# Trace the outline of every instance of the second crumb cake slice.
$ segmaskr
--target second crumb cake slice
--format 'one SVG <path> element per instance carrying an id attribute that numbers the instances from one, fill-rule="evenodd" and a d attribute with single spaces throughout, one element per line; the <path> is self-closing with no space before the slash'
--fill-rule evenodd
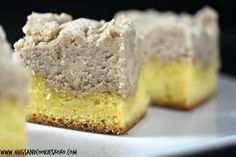
<path id="1" fill-rule="evenodd" d="M 196 15 L 182 14 L 179 15 L 171 12 L 158 12 L 154 10 L 142 11 L 127 11 L 118 13 L 117 17 L 124 14 L 132 19 L 140 35 L 143 34 L 146 46 L 145 46 L 143 51 L 147 51 L 147 64 L 144 69 L 142 75 L 147 85 L 149 93 L 152 97 L 152 104 L 185 109 L 190 109 L 200 104 L 214 94 L 219 63 L 218 36 L 219 32 L 218 27 L 218 15 L 214 10 L 208 7 L 206 7 L 199 11 Z"/>
<path id="2" fill-rule="evenodd" d="M 71 21 L 71 17 L 65 13 L 59 15 L 47 13 L 45 14 L 34 13 L 28 17 L 28 20 L 23 29 L 25 37 L 21 39 L 14 45 L 17 53 L 31 72 L 32 76 L 31 93 L 31 102 L 27 109 L 27 119 L 30 121 L 55 126 L 82 130 L 85 131 L 120 134 L 124 133 L 144 116 L 149 99 L 146 93 L 145 86 L 139 76 L 142 60 L 141 54 L 136 46 L 136 33 L 130 20 L 124 17 L 108 22 L 91 20 L 83 18 Z"/>

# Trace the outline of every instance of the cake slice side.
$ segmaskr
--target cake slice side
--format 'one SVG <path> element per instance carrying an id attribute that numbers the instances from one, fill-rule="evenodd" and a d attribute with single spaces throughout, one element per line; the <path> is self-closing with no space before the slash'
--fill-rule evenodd
<path id="1" fill-rule="evenodd" d="M 14 62 L 12 55 L 12 50 L 9 43 L 7 41 L 5 33 L 0 25 L 0 71 L 1 75 L 0 80 L 0 121 L 1 119 L 0 128 L 0 148 L 3 150 L 12 150 L 12 151 L 26 148 L 25 124 L 25 106 L 28 100 L 28 87 L 29 79 L 26 71 L 23 66 L 18 64 L 19 63 Z M 19 154 L 20 155 L 8 155 L 11 156 L 24 156 Z"/>

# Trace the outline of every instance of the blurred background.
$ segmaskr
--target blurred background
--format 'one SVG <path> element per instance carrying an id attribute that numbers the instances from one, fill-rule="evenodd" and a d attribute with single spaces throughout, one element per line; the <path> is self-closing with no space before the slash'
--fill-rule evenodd
<path id="1" fill-rule="evenodd" d="M 144 10 L 150 8 L 154 8 L 160 11 L 166 11 L 171 10 L 177 12 L 188 12 L 192 14 L 206 5 L 211 6 L 219 12 L 220 18 L 219 22 L 221 31 L 220 42 L 222 65 L 221 72 L 225 74 L 231 75 L 236 77 L 236 60 L 235 56 L 236 50 L 236 24 L 235 15 L 236 6 L 233 1 L 221 0 L 173 0 L 169 1 L 165 0 L 135 0 L 131 1 L 125 0 L 106 0 L 108 1 L 96 0 L 93 1 L 89 0 L 24 0 L 8 0 L 1 3 L 0 8 L 0 23 L 4 28 L 7 34 L 8 40 L 13 44 L 20 38 L 23 36 L 22 29 L 26 21 L 26 17 L 33 11 L 40 12 L 53 12 L 58 13 L 65 12 L 71 14 L 75 18 L 83 17 L 95 19 L 99 20 L 101 19 L 110 20 L 116 12 L 120 10 L 135 9 Z M 196 156 L 209 155 L 219 156 L 228 154 L 235 153 L 236 147 L 230 147 L 224 148 L 210 152 L 204 152 L 200 154 L 196 154 Z"/>
<path id="2" fill-rule="evenodd" d="M 235 14 L 236 6 L 233 1 L 225 0 L 173 0 L 169 1 L 165 0 L 122 0 L 109 0 L 105 1 L 101 0 L 94 1 L 90 0 L 22 0 L 9 0 L 2 2 L 0 6 L 0 24 L 2 24 L 7 33 L 8 40 L 13 44 L 23 35 L 21 27 L 25 24 L 27 15 L 29 15 L 32 11 L 41 12 L 53 12 L 58 13 L 65 12 L 71 14 L 74 18 L 85 17 L 99 20 L 101 19 L 110 20 L 117 11 L 121 10 L 134 9 L 138 9 L 142 10 L 150 8 L 154 8 L 163 11 L 172 10 L 178 13 L 181 12 L 185 12 L 194 13 L 205 5 L 209 5 L 218 11 L 220 15 L 220 19 L 221 37 L 220 35 L 222 65 L 221 72 L 227 74 L 236 76 L 236 61 L 234 56 L 236 56 L 236 25 Z"/>

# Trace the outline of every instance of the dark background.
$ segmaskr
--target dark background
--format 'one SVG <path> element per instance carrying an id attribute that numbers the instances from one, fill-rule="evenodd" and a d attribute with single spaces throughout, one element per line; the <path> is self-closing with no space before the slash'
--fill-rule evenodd
<path id="1" fill-rule="evenodd" d="M 176 12 L 183 12 L 195 13 L 199 9 L 206 5 L 208 5 L 212 7 L 218 11 L 220 15 L 220 20 L 219 20 L 221 31 L 220 41 L 222 65 L 221 72 L 227 74 L 236 76 L 236 20 L 235 15 L 236 6 L 233 0 L 173 0 L 136 0 L 132 1 L 124 0 L 112 0 L 108 1 L 96 0 L 92 1 L 74 0 L 10 0 L 6 1 L 1 1 L 0 8 L 0 22 L 3 26 L 6 31 L 8 39 L 12 44 L 24 35 L 23 34 L 21 29 L 24 24 L 26 20 L 26 16 L 33 11 L 40 12 L 53 12 L 57 13 L 64 12 L 71 14 L 75 18 L 83 17 L 97 19 L 101 19 L 110 20 L 116 12 L 120 10 L 133 9 L 138 9 L 143 10 L 149 8 L 154 8 L 163 11 L 172 10 Z M 198 154 L 197 156 L 208 155 L 220 156 L 223 155 L 229 155 L 229 153 L 235 153 L 236 147 L 232 145 L 232 147 L 219 150 L 211 152 Z"/>
<path id="2" fill-rule="evenodd" d="M 6 1 L 1 1 L 0 8 L 0 24 L 2 24 L 7 33 L 8 38 L 12 44 L 24 35 L 23 34 L 21 28 L 25 24 L 26 18 L 32 11 L 43 12 L 57 12 L 55 13 L 65 12 L 71 14 L 75 18 L 84 17 L 96 19 L 101 19 L 110 20 L 113 16 L 118 10 L 134 9 L 138 9 L 143 10 L 149 8 L 155 8 L 161 11 L 172 10 L 176 12 L 181 12 L 183 11 L 191 13 L 195 13 L 199 9 L 206 5 L 212 6 L 214 8 L 219 12 L 220 16 L 220 21 L 221 34 L 220 38 L 221 44 L 221 51 L 222 65 L 221 72 L 229 74 L 236 76 L 236 63 L 235 59 L 236 49 L 236 21 L 235 14 L 236 6 L 233 0 L 135 0 L 131 1 L 127 0 L 106 0 L 108 1 L 96 0 L 93 1 L 89 0 L 22 0 L 8 0 Z"/>

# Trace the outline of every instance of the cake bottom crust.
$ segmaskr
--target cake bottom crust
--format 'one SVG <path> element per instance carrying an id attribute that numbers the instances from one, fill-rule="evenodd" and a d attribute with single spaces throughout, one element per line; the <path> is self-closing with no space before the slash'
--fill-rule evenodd
<path id="1" fill-rule="evenodd" d="M 135 116 L 132 121 L 131 121 L 122 127 L 122 126 L 119 127 L 111 125 L 105 125 L 102 123 L 83 123 L 79 121 L 74 120 L 70 120 L 62 119 L 57 120 L 54 118 L 39 114 L 28 114 L 27 119 L 27 121 L 36 123 L 41 124 L 58 127 L 64 128 L 68 128 L 76 130 L 93 132 L 98 133 L 115 134 L 119 135 L 120 134 L 124 134 L 146 115 L 146 110 L 143 110 Z"/>
<path id="2" fill-rule="evenodd" d="M 207 101 L 213 96 L 214 96 L 215 92 L 213 91 L 212 91 L 198 99 L 193 102 L 189 103 L 185 102 L 177 102 L 175 103 L 166 101 L 162 101 L 157 98 L 154 98 L 154 96 L 151 100 L 152 105 L 156 106 L 165 107 L 173 108 L 173 107 L 177 109 L 189 110 L 194 108 L 198 106 L 198 105 L 203 103 Z"/>

